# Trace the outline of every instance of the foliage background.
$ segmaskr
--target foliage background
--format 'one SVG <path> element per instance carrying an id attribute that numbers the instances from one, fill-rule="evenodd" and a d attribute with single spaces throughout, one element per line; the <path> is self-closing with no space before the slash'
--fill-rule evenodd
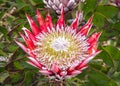
<path id="1" fill-rule="evenodd" d="M 69 25 L 69 19 L 75 18 L 75 14 L 77 10 L 83 10 L 84 12 L 84 19 L 81 23 L 80 26 L 84 24 L 92 14 L 94 14 L 93 25 L 89 35 L 94 32 L 99 31 L 103 32 L 100 38 L 98 47 L 103 51 L 93 59 L 90 63 L 88 68 L 83 71 L 84 72 L 78 75 L 78 76 L 74 78 L 68 79 L 64 82 L 63 86 L 120 86 L 120 34 L 120 9 L 119 7 L 115 5 L 114 1 L 110 0 L 86 0 L 85 3 L 79 3 L 78 5 L 73 11 L 66 14 L 66 21 Z M 40 74 L 37 69 L 33 67 L 25 62 L 27 60 L 26 55 L 23 51 L 23 50 L 19 48 L 16 44 L 14 40 L 19 38 L 22 42 L 22 40 L 19 35 L 18 32 L 23 31 L 20 29 L 24 26 L 28 28 L 30 28 L 26 18 L 25 13 L 26 13 L 30 14 L 35 20 L 35 11 L 38 7 L 45 18 L 45 15 L 48 11 L 49 10 L 43 7 L 45 6 L 42 1 L 43 0 L 0 0 L 0 58 L 5 59 L 2 61 L 0 61 L 0 86 L 57 86 L 57 82 L 51 81 L 45 77 Z M 54 11 L 50 10 L 49 11 L 55 23 L 57 19 L 57 14 L 54 13 Z"/>

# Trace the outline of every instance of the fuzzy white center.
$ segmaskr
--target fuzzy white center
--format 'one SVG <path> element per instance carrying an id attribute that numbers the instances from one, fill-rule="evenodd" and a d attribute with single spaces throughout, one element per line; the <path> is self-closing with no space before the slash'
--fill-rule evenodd
<path id="1" fill-rule="evenodd" d="M 85 37 L 80 34 L 76 34 L 76 30 L 71 29 L 70 27 L 67 27 L 63 29 L 59 28 L 56 29 L 54 28 L 47 33 L 42 33 L 36 37 L 40 40 L 36 42 L 36 46 L 37 46 L 35 50 L 33 52 L 36 56 L 36 57 L 40 62 L 40 63 L 44 65 L 49 69 L 51 70 L 53 63 L 56 63 L 59 67 L 60 68 L 63 70 L 65 70 L 71 66 L 74 67 L 76 66 L 81 62 L 88 57 L 88 52 L 89 44 L 87 42 Z"/>
<path id="2" fill-rule="evenodd" d="M 52 42 L 50 46 L 52 48 L 56 51 L 67 51 L 69 47 L 70 44 L 68 40 L 63 37 L 57 37 L 59 38 L 55 38 Z"/>

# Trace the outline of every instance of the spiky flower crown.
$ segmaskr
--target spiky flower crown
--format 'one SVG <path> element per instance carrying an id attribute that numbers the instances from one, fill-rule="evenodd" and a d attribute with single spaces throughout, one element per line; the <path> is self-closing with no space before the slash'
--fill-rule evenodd
<path id="1" fill-rule="evenodd" d="M 81 73 L 83 69 L 87 68 L 87 66 L 90 60 L 94 58 L 94 57 L 101 51 L 97 50 L 97 42 L 101 33 L 100 32 L 96 33 L 95 33 L 89 37 L 87 36 L 89 31 L 92 26 L 92 21 L 93 17 L 90 17 L 90 18 L 85 25 L 80 28 L 78 27 L 79 23 L 80 16 L 80 12 L 77 12 L 76 17 L 70 26 L 65 24 L 64 13 L 64 7 L 61 12 L 61 14 L 58 20 L 56 25 L 55 26 L 52 22 L 52 19 L 48 12 L 47 16 L 46 14 L 46 19 L 44 20 L 42 16 L 38 10 L 37 11 L 37 19 L 39 24 L 39 28 L 36 24 L 32 18 L 27 14 L 26 15 L 30 25 L 32 32 L 28 30 L 28 29 L 24 27 L 22 28 L 25 34 L 20 33 L 21 36 L 24 40 L 26 44 L 27 45 L 24 45 L 20 42 L 16 41 L 16 42 L 29 56 L 28 55 L 29 60 L 27 62 L 40 70 L 38 71 L 44 75 L 46 75 L 50 78 L 59 80 L 72 77 L 77 75 Z"/>

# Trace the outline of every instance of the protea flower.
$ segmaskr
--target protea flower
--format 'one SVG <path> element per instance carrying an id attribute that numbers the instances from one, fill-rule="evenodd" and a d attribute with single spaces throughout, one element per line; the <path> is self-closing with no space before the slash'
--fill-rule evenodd
<path id="1" fill-rule="evenodd" d="M 61 12 L 62 7 L 64 7 L 64 11 L 65 13 L 73 9 L 74 7 L 75 9 L 75 6 L 81 1 L 85 1 L 83 0 L 43 0 L 43 1 L 46 5 L 47 8 L 50 8 L 56 11 L 56 13 L 60 14 Z"/>
<path id="2" fill-rule="evenodd" d="M 115 0 L 116 5 L 119 7 L 120 7 L 120 0 Z"/>
<path id="3" fill-rule="evenodd" d="M 20 42 L 16 41 L 16 42 L 28 55 L 29 61 L 26 61 L 30 64 L 37 68 L 38 68 L 40 73 L 49 77 L 49 78 L 61 80 L 63 79 L 72 77 L 77 75 L 81 73 L 83 69 L 87 68 L 89 61 L 95 57 L 95 56 L 101 51 L 97 50 L 97 42 L 99 37 L 101 33 L 100 32 L 96 33 L 95 33 L 90 37 L 86 36 L 88 35 L 88 32 L 92 26 L 92 17 L 88 20 L 86 24 L 79 29 L 78 27 L 79 23 L 79 17 L 80 13 L 78 12 L 76 15 L 76 17 L 70 26 L 66 25 L 64 21 L 64 10 L 62 10 L 61 14 L 58 20 L 56 25 L 53 25 L 51 17 L 48 12 L 45 21 L 39 11 L 37 9 L 37 19 L 40 27 L 38 27 L 31 17 L 28 14 L 26 15 L 30 25 L 32 32 L 27 29 L 24 27 L 22 28 L 25 33 L 25 35 L 21 33 L 20 34 L 21 36 L 24 40 L 26 44 L 27 45 L 24 45 Z"/>

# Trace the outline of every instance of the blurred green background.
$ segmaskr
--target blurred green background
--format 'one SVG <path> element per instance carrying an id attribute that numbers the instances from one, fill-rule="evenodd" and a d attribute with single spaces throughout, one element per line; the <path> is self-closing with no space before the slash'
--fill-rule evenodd
<path id="1" fill-rule="evenodd" d="M 91 30 L 89 35 L 91 35 L 91 33 L 100 31 L 102 34 L 100 38 L 98 46 L 101 51 L 102 49 L 102 52 L 98 55 L 89 63 L 89 67 L 82 72 L 82 73 L 75 77 L 70 79 L 65 80 L 63 86 L 120 86 L 120 10 L 119 6 L 116 5 L 114 0 L 87 0 L 83 3 L 79 3 L 77 7 L 74 10 L 67 13 L 65 19 L 67 24 L 69 24 L 69 20 L 73 18 L 75 18 L 75 14 L 77 10 L 83 11 L 84 13 L 84 19 L 81 23 L 80 26 L 82 26 L 88 19 L 91 15 L 94 15 L 93 22 L 93 26 Z M 30 27 L 26 18 L 25 13 L 28 13 L 34 20 L 35 18 L 36 10 L 38 7 L 44 17 L 45 17 L 45 14 L 49 11 L 52 17 L 53 22 L 55 23 L 58 19 L 57 14 L 53 11 L 45 8 L 45 4 L 40 0 L 0 0 L 0 61 L 0 86 L 58 86 L 57 82 L 51 81 L 45 77 L 40 74 L 37 69 L 26 63 L 27 57 L 26 59 L 27 54 L 17 45 L 16 44 L 14 40 L 17 39 L 22 40 L 18 33 L 18 32 L 23 31 L 20 29 L 24 26 L 30 29 Z"/>

